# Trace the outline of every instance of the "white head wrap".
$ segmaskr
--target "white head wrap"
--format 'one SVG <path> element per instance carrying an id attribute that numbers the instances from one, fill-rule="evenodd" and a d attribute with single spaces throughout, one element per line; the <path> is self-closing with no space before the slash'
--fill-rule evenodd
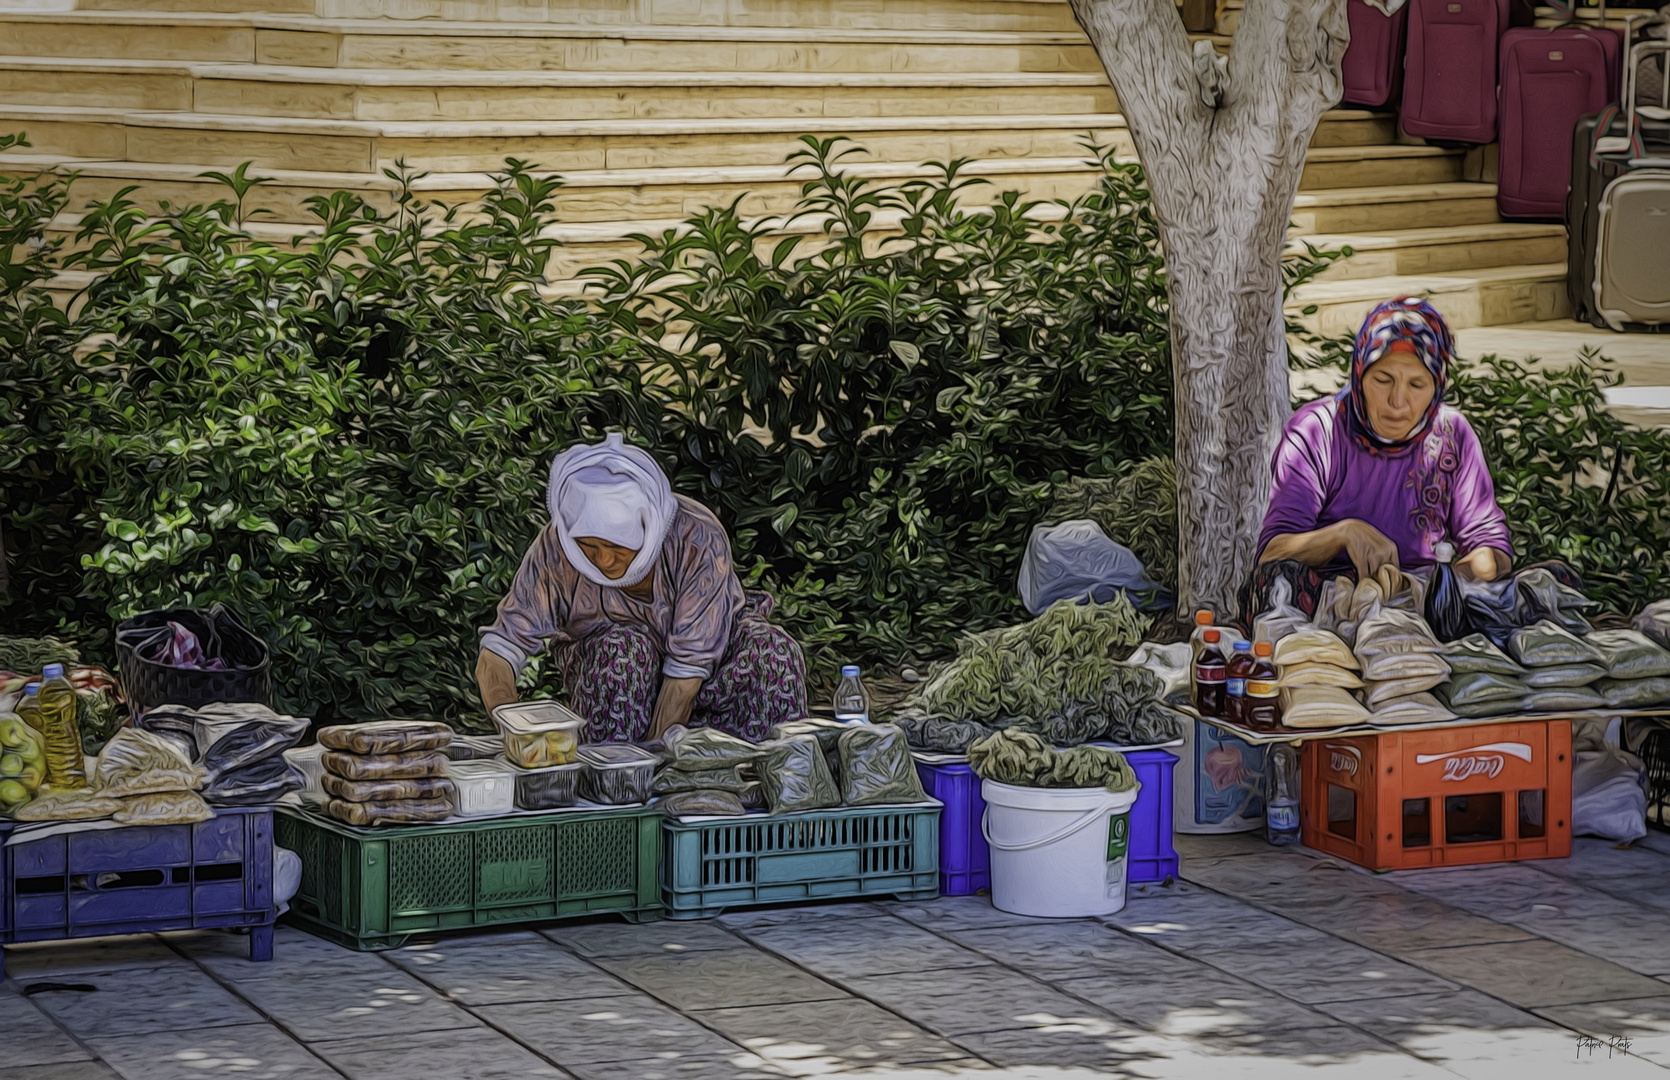
<path id="1" fill-rule="evenodd" d="M 552 463 L 548 491 L 548 507 L 566 557 L 579 573 L 602 587 L 624 588 L 641 582 L 653 568 L 678 507 L 666 475 L 650 455 L 639 448 L 626 445 L 619 433 L 610 433 L 600 445 L 575 445 L 557 456 Z M 612 581 L 603 575 L 576 544 L 576 537 L 594 537 L 639 552 L 621 578 Z"/>

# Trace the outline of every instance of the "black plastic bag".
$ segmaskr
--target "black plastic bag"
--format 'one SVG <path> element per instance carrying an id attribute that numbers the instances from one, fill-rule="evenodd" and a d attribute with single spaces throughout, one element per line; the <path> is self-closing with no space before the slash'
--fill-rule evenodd
<path id="1" fill-rule="evenodd" d="M 1426 620 L 1439 642 L 1449 642 L 1465 637 L 1471 632 L 1471 619 L 1466 599 L 1452 565 L 1455 550 L 1449 543 L 1439 543 L 1435 549 L 1437 561 L 1427 588 L 1425 610 Z"/>
<path id="2" fill-rule="evenodd" d="M 1505 648 L 1514 631 L 1545 619 L 1551 620 L 1573 634 L 1587 634 L 1591 628 L 1583 614 L 1600 606 L 1583 594 L 1581 579 L 1563 563 L 1549 562 L 1524 569 L 1506 578 L 1493 582 L 1466 581 L 1462 584 L 1474 630 L 1483 633 L 1500 648 Z"/>
<path id="3" fill-rule="evenodd" d="M 850 806 L 923 802 L 926 797 L 912 759 L 904 732 L 892 724 L 853 725 L 839 735 L 838 748 L 841 764 L 840 785 L 844 804 Z"/>
<path id="4" fill-rule="evenodd" d="M 830 772 L 816 737 L 808 734 L 790 737 L 770 746 L 758 767 L 770 812 L 776 814 L 821 809 L 839 806 L 841 801 L 840 792 Z"/>

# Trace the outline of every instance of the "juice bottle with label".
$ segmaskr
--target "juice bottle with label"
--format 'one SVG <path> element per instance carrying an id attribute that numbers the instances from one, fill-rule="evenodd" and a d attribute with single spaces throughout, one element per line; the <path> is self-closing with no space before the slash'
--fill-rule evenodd
<path id="1" fill-rule="evenodd" d="M 1253 644 L 1254 661 L 1251 673 L 1247 676 L 1245 697 L 1247 725 L 1255 729 L 1265 731 L 1273 730 L 1280 725 L 1282 712 L 1279 696 L 1279 675 L 1272 659 L 1273 647 L 1270 642 L 1261 641 Z"/>
<path id="2" fill-rule="evenodd" d="M 1208 609 L 1199 609 L 1194 616 L 1195 626 L 1190 638 L 1191 652 L 1191 660 L 1198 658 L 1205 644 L 1204 636 L 1207 631 L 1213 629 L 1214 613 Z"/>
<path id="3" fill-rule="evenodd" d="M 1253 670 L 1255 658 L 1252 653 L 1252 642 L 1243 639 L 1235 641 L 1228 662 L 1226 672 L 1224 718 L 1235 724 L 1244 725 L 1248 724 L 1246 689 L 1248 679 Z"/>
<path id="4" fill-rule="evenodd" d="M 81 736 L 77 720 L 77 698 L 75 689 L 65 676 L 62 664 L 50 664 L 45 667 L 38 697 L 42 722 L 41 731 L 45 744 L 47 774 L 45 784 L 55 790 L 85 788 L 87 784 Z"/>
<path id="5" fill-rule="evenodd" d="M 1225 703 L 1226 666 L 1227 662 L 1219 647 L 1220 631 L 1213 629 L 1204 632 L 1202 650 L 1196 660 L 1194 668 L 1195 700 L 1197 710 L 1204 716 L 1219 717 L 1224 715 Z"/>

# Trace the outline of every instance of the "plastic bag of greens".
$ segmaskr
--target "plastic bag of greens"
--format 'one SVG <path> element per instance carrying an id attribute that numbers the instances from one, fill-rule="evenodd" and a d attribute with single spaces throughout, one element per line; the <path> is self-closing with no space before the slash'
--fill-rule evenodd
<path id="1" fill-rule="evenodd" d="M 189 824 L 213 818 L 213 812 L 205 801 L 193 791 L 174 790 L 120 799 L 121 808 L 114 813 L 113 820 L 121 824 L 144 825 L 166 825 Z"/>
<path id="2" fill-rule="evenodd" d="M 891 721 L 904 731 L 912 747 L 924 751 L 944 753 L 965 753 L 971 745 L 991 735 L 997 728 L 975 721 L 932 715 L 915 709 L 906 709 L 894 714 Z"/>
<path id="3" fill-rule="evenodd" d="M 669 732 L 666 742 L 666 750 L 671 756 L 670 766 L 685 771 L 697 771 L 738 766 L 758 759 L 764 751 L 764 747 L 711 728 L 688 730 L 675 737 L 673 732 Z"/>
<path id="4" fill-rule="evenodd" d="M 704 770 L 685 770 L 673 768 L 662 768 L 655 776 L 652 782 L 652 794 L 663 795 L 703 790 L 720 790 L 739 795 L 745 784 L 738 767 L 731 766 Z"/>
<path id="5" fill-rule="evenodd" d="M 1592 689 L 1601 695 L 1608 708 L 1631 709 L 1646 708 L 1670 702 L 1670 677 L 1660 676 L 1638 679 L 1603 679 L 1592 685 Z"/>
<path id="6" fill-rule="evenodd" d="M 1434 548 L 1435 565 L 1428 585 L 1425 606 L 1426 621 L 1440 642 L 1449 642 L 1465 636 L 1470 632 L 1471 621 L 1465 597 L 1452 565 L 1455 552 L 1453 545 L 1441 541 Z"/>
<path id="7" fill-rule="evenodd" d="M 1453 676 L 1444 689 L 1445 700 L 1451 709 L 1461 716 L 1497 715 L 1510 711 L 1531 692 L 1528 686 L 1513 677 L 1487 672 L 1471 672 Z"/>
<path id="8" fill-rule="evenodd" d="M 738 799 L 746 810 L 766 810 L 768 806 L 764 785 L 759 780 L 752 780 L 744 783 L 742 789 L 738 794 Z"/>
<path id="9" fill-rule="evenodd" d="M 1508 651 L 1519 662 L 1529 667 L 1587 663 L 1600 664 L 1603 658 L 1596 649 L 1564 628 L 1548 620 L 1543 620 L 1514 631 L 1509 640 Z"/>
<path id="10" fill-rule="evenodd" d="M 1503 652 L 1484 634 L 1476 633 L 1447 643 L 1441 653 L 1454 674 L 1477 673 L 1493 673 L 1514 677 L 1523 675 L 1526 669 Z"/>
<path id="11" fill-rule="evenodd" d="M 677 817 L 722 816 L 738 816 L 747 812 L 738 796 L 732 792 L 710 789 L 698 789 L 671 794 L 661 800 L 661 806 L 665 813 Z"/>
<path id="12" fill-rule="evenodd" d="M 1670 676 L 1670 653 L 1638 629 L 1596 630 L 1584 639 L 1602 654 L 1607 676 L 1616 679 L 1631 679 Z"/>
<path id="13" fill-rule="evenodd" d="M 842 799 L 845 805 L 856 806 L 892 803 L 919 803 L 926 799 L 903 731 L 891 724 L 856 725 L 841 733 L 838 743 Z"/>
<path id="14" fill-rule="evenodd" d="M 1670 600 L 1659 600 L 1647 605 L 1633 620 L 1634 627 L 1660 645 L 1670 649 Z"/>
<path id="15" fill-rule="evenodd" d="M 1605 676 L 1607 670 L 1598 664 L 1578 663 L 1531 668 L 1520 680 L 1534 690 L 1587 686 Z"/>
<path id="16" fill-rule="evenodd" d="M 1444 676 L 1424 675 L 1414 677 L 1385 680 L 1368 684 L 1365 696 L 1367 704 L 1371 711 L 1377 711 L 1382 703 L 1398 698 L 1406 697 L 1430 690 L 1444 682 Z"/>
<path id="17" fill-rule="evenodd" d="M 808 734 L 794 736 L 766 746 L 766 752 L 757 767 L 771 813 L 776 814 L 829 808 L 840 805 L 841 797 L 816 737 Z"/>
<path id="18" fill-rule="evenodd" d="M 841 764 L 838 747 L 840 736 L 851 726 L 829 718 L 809 717 L 774 725 L 769 734 L 770 741 L 778 741 L 798 735 L 811 735 L 817 739 L 829 770 L 839 787 L 841 780 Z"/>
<path id="19" fill-rule="evenodd" d="M 1534 691 L 1521 702 L 1520 709 L 1527 712 L 1569 712 L 1605 708 L 1605 702 L 1602 696 L 1589 687 L 1565 687 Z"/>

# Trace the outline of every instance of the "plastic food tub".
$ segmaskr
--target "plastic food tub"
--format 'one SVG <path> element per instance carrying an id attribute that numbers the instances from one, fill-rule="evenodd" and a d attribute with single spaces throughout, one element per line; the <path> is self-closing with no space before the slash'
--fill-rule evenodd
<path id="1" fill-rule="evenodd" d="M 450 762 L 447 767 L 447 777 L 452 780 L 455 790 L 452 800 L 455 813 L 460 817 L 482 817 L 508 813 L 515 809 L 516 783 L 513 770 L 504 763 L 489 761 Z"/>
<path id="2" fill-rule="evenodd" d="M 579 779 L 585 766 L 581 761 L 554 766 L 541 769 L 514 769 L 515 805 L 522 810 L 540 810 L 570 807 L 576 803 Z"/>
<path id="3" fill-rule="evenodd" d="M 639 747 L 627 744 L 608 743 L 584 746 L 579 749 L 579 758 L 585 765 L 581 781 L 582 794 L 588 801 L 606 805 L 626 805 L 645 802 L 649 799 L 653 776 L 658 759 L 655 755 Z"/>
<path id="4" fill-rule="evenodd" d="M 534 769 L 570 763 L 575 760 L 584 721 L 570 710 L 553 700 L 502 705 L 493 711 L 493 718 L 503 739 L 505 757 L 515 767 Z"/>

